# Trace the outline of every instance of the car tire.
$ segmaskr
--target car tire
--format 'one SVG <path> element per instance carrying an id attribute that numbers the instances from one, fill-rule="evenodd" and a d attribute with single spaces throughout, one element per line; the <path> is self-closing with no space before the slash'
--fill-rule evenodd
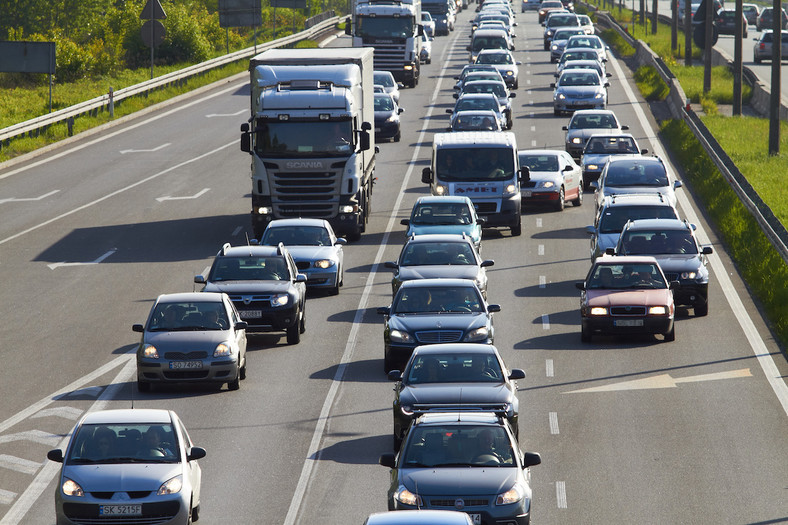
<path id="1" fill-rule="evenodd" d="M 200 509 L 200 505 L 198 505 L 192 509 L 192 513 L 191 522 L 195 522 L 199 520 Z"/>
<path id="2" fill-rule="evenodd" d="M 702 304 L 696 305 L 694 308 L 694 313 L 696 317 L 700 317 L 707 316 L 708 314 L 708 301 L 707 301 Z"/>
<path id="3" fill-rule="evenodd" d="M 339 294 L 339 289 L 341 285 L 340 282 L 340 277 L 339 272 L 338 272 L 335 285 L 331 288 L 329 290 L 329 295 L 335 296 Z"/>
<path id="4" fill-rule="evenodd" d="M 522 233 L 522 228 L 521 219 L 518 215 L 517 223 L 511 227 L 511 234 L 513 237 L 516 236 L 520 236 Z"/>
<path id="5" fill-rule="evenodd" d="M 301 334 L 305 333 L 306 329 L 306 320 L 305 305 L 302 307 L 301 318 L 299 325 L 299 333 Z"/>
<path id="6" fill-rule="evenodd" d="M 559 191 L 557 204 L 556 202 L 555 206 L 555 210 L 559 212 L 560 212 L 564 211 L 565 207 L 565 191 L 563 186 L 562 186 Z"/>
<path id="7" fill-rule="evenodd" d="M 670 328 L 672 329 L 668 332 L 664 334 L 664 340 L 667 342 L 671 342 L 675 341 L 675 324 Z"/>
<path id="8" fill-rule="evenodd" d="M 584 343 L 590 343 L 591 341 L 591 333 L 583 326 L 581 326 L 581 342 Z"/>
<path id="9" fill-rule="evenodd" d="M 393 365 L 392 361 L 388 355 L 384 350 L 384 373 L 387 374 L 391 370 L 393 370 Z"/>
<path id="10" fill-rule="evenodd" d="M 578 187 L 578 194 L 577 198 L 572 201 L 573 206 L 578 207 L 582 206 L 583 202 L 583 195 L 584 191 L 583 184 L 582 180 L 581 180 Z"/>
<path id="11" fill-rule="evenodd" d="M 245 380 L 247 375 L 246 373 L 247 369 L 246 366 L 246 362 L 244 362 L 243 367 L 242 365 L 239 371 L 239 376 L 240 380 Z"/>
<path id="12" fill-rule="evenodd" d="M 401 133 L 399 130 L 393 138 L 393 142 L 399 142 L 401 139 Z"/>
<path id="13" fill-rule="evenodd" d="M 287 329 L 287 343 L 293 345 L 300 343 L 300 334 L 301 336 L 300 327 L 300 322 L 296 322 L 293 326 Z"/>
<path id="14" fill-rule="evenodd" d="M 139 393 L 140 392 L 150 392 L 152 389 L 152 385 L 150 382 L 138 381 L 137 385 Z"/>

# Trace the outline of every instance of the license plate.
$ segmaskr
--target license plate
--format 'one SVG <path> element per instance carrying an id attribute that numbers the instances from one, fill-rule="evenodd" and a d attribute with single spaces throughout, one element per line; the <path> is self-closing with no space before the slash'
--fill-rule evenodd
<path id="1" fill-rule="evenodd" d="M 522 190 L 522 197 L 526 197 L 527 198 L 532 196 L 532 191 L 528 190 L 524 190 L 523 192 Z"/>
<path id="2" fill-rule="evenodd" d="M 471 519 L 474 525 L 482 525 L 481 514 L 471 514 L 469 513 L 468 515 Z"/>
<path id="3" fill-rule="evenodd" d="M 621 327 L 634 327 L 643 326 L 643 319 L 622 319 L 620 320 L 614 320 L 614 326 Z"/>
<path id="4" fill-rule="evenodd" d="M 241 318 L 260 318 L 262 315 L 262 311 L 260 310 L 239 310 L 239 314 Z"/>
<path id="5" fill-rule="evenodd" d="M 381 128 L 375 128 L 375 132 L 378 133 L 380 133 L 381 132 Z"/>
<path id="6" fill-rule="evenodd" d="M 136 504 L 134 505 L 99 505 L 99 514 L 102 516 L 138 516 L 142 515 L 142 504 Z"/>
<path id="7" fill-rule="evenodd" d="M 172 361 L 168 363 L 170 369 L 202 369 L 202 361 Z"/>

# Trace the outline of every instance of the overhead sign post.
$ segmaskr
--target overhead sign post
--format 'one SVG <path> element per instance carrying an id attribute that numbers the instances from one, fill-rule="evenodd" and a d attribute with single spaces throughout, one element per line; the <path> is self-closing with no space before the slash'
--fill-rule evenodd
<path id="1" fill-rule="evenodd" d="M 256 54 L 257 36 L 257 28 L 262 25 L 262 21 L 261 0 L 219 0 L 218 8 L 220 27 L 254 27 L 254 38 L 255 52 Z"/>
<path id="2" fill-rule="evenodd" d="M 47 73 L 49 88 L 49 112 L 52 113 L 52 76 L 55 72 L 56 64 L 56 46 L 54 42 L 37 42 L 12 41 L 8 42 L 0 42 L 0 72 L 37 73 Z"/>
<path id="3" fill-rule="evenodd" d="M 151 64 L 151 79 L 154 79 L 154 48 L 162 42 L 166 34 L 166 30 L 159 20 L 166 20 L 166 14 L 158 0 L 148 0 L 142 11 L 139 19 L 147 21 L 143 25 L 141 32 L 141 36 L 144 44 L 149 46 L 151 50 L 150 56 Z"/>

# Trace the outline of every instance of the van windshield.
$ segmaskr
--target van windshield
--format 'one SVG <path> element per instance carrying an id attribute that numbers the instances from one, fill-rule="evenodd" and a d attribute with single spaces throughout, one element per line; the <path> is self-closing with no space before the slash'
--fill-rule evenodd
<path id="1" fill-rule="evenodd" d="M 489 181 L 498 181 L 511 180 L 515 173 L 514 158 L 514 151 L 510 148 L 453 148 L 437 150 L 436 158 L 436 173 L 438 180 L 446 182 Z"/>

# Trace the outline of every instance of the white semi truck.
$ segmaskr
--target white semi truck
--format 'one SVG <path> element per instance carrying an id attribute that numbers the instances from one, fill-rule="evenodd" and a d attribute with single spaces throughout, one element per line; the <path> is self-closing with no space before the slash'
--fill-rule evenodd
<path id="1" fill-rule="evenodd" d="M 390 71 L 397 81 L 414 88 L 419 81 L 420 69 L 421 37 L 423 30 L 421 23 L 421 0 L 353 0 L 353 12 L 352 21 L 347 21 L 345 30 L 347 34 L 352 36 L 353 47 L 363 47 L 374 48 L 374 65 L 376 70 Z"/>
<path id="2" fill-rule="evenodd" d="M 375 166 L 373 69 L 373 49 L 326 48 L 322 49 L 272 49 L 255 56 L 250 63 L 251 118 L 241 126 L 241 150 L 251 154 L 252 201 L 252 224 L 255 237 L 259 239 L 267 224 L 273 219 L 306 217 L 327 219 L 340 235 L 356 241 L 368 223 Z"/>

